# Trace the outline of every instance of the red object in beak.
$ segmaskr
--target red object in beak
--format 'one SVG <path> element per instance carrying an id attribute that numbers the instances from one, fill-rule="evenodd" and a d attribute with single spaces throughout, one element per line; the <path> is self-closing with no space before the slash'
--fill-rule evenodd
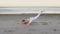
<path id="1" fill-rule="evenodd" d="M 28 22 L 24 22 L 24 24 L 28 24 Z"/>
<path id="2" fill-rule="evenodd" d="M 28 24 L 30 22 L 27 20 L 25 20 L 24 24 Z"/>

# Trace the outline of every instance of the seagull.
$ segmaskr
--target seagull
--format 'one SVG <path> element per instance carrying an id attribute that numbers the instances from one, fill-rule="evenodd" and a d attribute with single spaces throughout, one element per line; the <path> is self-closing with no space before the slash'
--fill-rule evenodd
<path id="1" fill-rule="evenodd" d="M 43 10 L 41 12 L 40 10 L 40 14 L 39 12 L 35 17 L 31 17 L 23 20 L 22 21 L 24 24 L 29 25 L 35 20 L 42 14 Z"/>

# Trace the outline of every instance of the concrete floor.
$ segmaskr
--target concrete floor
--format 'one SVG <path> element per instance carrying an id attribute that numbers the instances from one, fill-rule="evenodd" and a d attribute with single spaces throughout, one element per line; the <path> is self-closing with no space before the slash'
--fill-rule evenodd
<path id="1" fill-rule="evenodd" d="M 37 20 L 33 21 L 35 23 L 33 23 L 29 26 L 25 25 L 20 21 L 23 19 L 24 19 L 28 18 L 32 16 L 36 16 L 33 14 L 23 14 L 19 15 L 0 15 L 0 34 L 60 34 L 60 15 L 50 15 L 44 14 L 46 15 L 41 15 Z M 39 24 L 38 25 L 38 23 L 39 23 Z"/>

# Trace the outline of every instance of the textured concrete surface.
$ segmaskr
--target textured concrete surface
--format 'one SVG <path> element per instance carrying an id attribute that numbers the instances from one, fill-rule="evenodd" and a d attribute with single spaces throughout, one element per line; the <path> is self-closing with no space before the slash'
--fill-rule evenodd
<path id="1" fill-rule="evenodd" d="M 60 15 L 50 15 L 44 14 L 46 15 L 41 15 L 37 20 L 33 21 L 33 23 L 29 26 L 25 25 L 20 21 L 23 19 L 30 18 L 28 17 L 35 16 L 34 14 L 26 14 L 18 15 L 14 15 L 10 14 L 12 15 L 0 15 L 0 34 L 60 34 Z"/>

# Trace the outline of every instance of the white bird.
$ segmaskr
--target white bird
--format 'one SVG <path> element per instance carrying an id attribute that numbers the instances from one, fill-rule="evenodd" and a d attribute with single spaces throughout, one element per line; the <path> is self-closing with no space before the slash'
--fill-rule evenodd
<path id="1" fill-rule="evenodd" d="M 42 14 L 43 11 L 42 10 L 39 14 L 38 12 L 38 15 L 34 17 L 31 17 L 27 20 L 29 20 L 29 23 L 33 23 L 31 22 L 35 20 Z"/>
<path id="2" fill-rule="evenodd" d="M 37 16 L 28 18 L 29 19 L 22 20 L 24 24 L 30 25 L 28 24 L 30 24 L 35 20 L 41 15 L 43 11 L 40 12 L 40 14 L 39 12 Z"/>

